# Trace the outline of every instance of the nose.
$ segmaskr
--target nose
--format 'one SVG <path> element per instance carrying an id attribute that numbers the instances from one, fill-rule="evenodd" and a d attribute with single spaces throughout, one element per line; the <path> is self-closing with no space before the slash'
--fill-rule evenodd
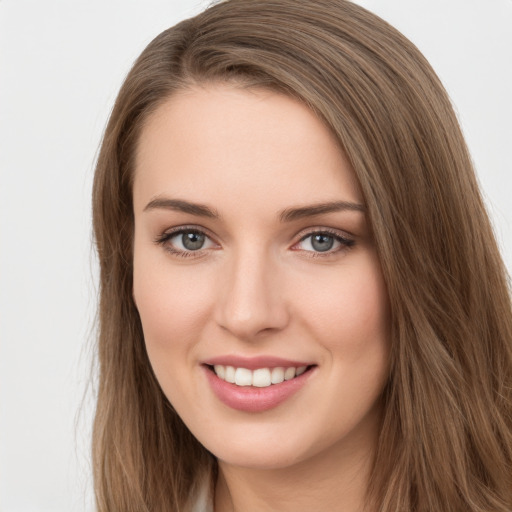
<path id="1" fill-rule="evenodd" d="M 219 326 L 239 339 L 247 341 L 256 341 L 263 333 L 277 332 L 285 328 L 289 321 L 289 312 L 283 292 L 283 275 L 279 270 L 279 263 L 275 261 L 268 255 L 262 252 L 246 251 L 251 254 L 240 254 L 227 262 L 224 270 L 220 275 L 218 299 L 216 306 L 216 321 Z"/>

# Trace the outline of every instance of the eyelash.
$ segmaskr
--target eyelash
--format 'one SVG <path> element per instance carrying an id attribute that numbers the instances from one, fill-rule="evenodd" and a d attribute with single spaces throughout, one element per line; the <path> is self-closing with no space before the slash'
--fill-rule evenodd
<path id="1" fill-rule="evenodd" d="M 187 233 L 194 234 L 204 235 L 207 239 L 211 239 L 205 231 L 196 227 L 182 226 L 180 227 L 163 233 L 155 239 L 155 243 L 164 247 L 164 249 L 173 255 L 184 258 L 199 257 L 204 254 L 204 250 L 200 249 L 195 251 L 190 250 L 184 251 L 174 248 L 171 244 L 167 243 L 173 238 L 179 235 L 182 235 Z"/>
<path id="2" fill-rule="evenodd" d="M 196 227 L 181 226 L 181 227 L 163 233 L 155 239 L 155 243 L 164 247 L 165 250 L 174 255 L 183 258 L 199 257 L 203 256 L 206 249 L 190 250 L 183 251 L 175 248 L 168 242 L 173 238 L 179 235 L 188 234 L 193 234 L 204 235 L 207 239 L 212 240 L 205 231 Z M 305 234 L 295 243 L 293 247 L 313 236 L 318 235 L 324 235 L 332 238 L 341 245 L 336 250 L 316 251 L 302 250 L 308 257 L 317 258 L 325 258 L 343 251 L 347 251 L 355 245 L 355 240 L 343 236 L 337 231 L 326 228 L 310 231 Z M 299 251 L 301 249 L 293 249 Z"/>
<path id="3" fill-rule="evenodd" d="M 317 258 L 325 258 L 351 249 L 355 244 L 355 240 L 342 235 L 337 231 L 327 228 L 324 228 L 316 230 L 308 231 L 307 233 L 300 237 L 300 241 L 293 245 L 295 246 L 311 237 L 318 235 L 322 235 L 330 237 L 334 239 L 334 242 L 338 242 L 340 245 L 337 249 L 324 251 L 308 251 L 304 250 L 308 257 Z"/>

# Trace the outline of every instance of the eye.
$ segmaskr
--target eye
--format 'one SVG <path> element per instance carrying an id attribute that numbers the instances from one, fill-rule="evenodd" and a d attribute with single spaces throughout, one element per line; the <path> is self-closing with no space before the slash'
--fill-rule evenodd
<path id="1" fill-rule="evenodd" d="M 331 254 L 350 247 L 354 245 L 354 240 L 349 239 L 337 233 L 326 231 L 320 231 L 316 232 L 310 233 L 303 237 L 294 247 L 299 250 L 321 254 L 322 253 Z"/>
<path id="2" fill-rule="evenodd" d="M 185 232 L 174 236 L 169 239 L 170 244 L 171 243 L 181 250 L 186 250 L 195 251 L 203 248 L 204 244 L 205 246 L 206 237 L 203 233 L 195 232 L 189 231 L 191 232 Z"/>
<path id="3" fill-rule="evenodd" d="M 177 228 L 179 229 L 164 233 L 159 237 L 157 238 L 156 243 L 163 245 L 165 249 L 174 254 L 181 256 L 188 256 L 192 253 L 215 247 L 216 245 L 205 233 L 197 229 L 187 228 Z"/>

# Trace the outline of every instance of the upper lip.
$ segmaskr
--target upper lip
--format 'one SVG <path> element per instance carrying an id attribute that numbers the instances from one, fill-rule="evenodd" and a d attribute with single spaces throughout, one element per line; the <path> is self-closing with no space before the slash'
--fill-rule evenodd
<path id="1" fill-rule="evenodd" d="M 245 368 L 250 370 L 254 370 L 259 368 L 290 367 L 294 367 L 309 366 L 313 364 L 311 362 L 286 359 L 274 356 L 264 355 L 253 357 L 248 357 L 232 355 L 226 355 L 222 356 L 218 356 L 207 359 L 202 362 L 203 364 L 211 366 L 217 365 L 232 366 L 236 368 Z"/>

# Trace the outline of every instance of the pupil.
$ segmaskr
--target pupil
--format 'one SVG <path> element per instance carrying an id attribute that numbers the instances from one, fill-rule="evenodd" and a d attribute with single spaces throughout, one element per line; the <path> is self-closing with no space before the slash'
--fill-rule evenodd
<path id="1" fill-rule="evenodd" d="M 330 250 L 333 246 L 334 242 L 334 237 L 327 235 L 318 234 L 313 236 L 312 241 L 312 247 L 317 251 L 322 252 Z"/>
<path id="2" fill-rule="evenodd" d="M 189 250 L 197 250 L 202 247 L 204 243 L 205 235 L 199 233 L 189 232 L 191 233 L 186 233 L 182 235 L 182 242 L 184 247 Z"/>

